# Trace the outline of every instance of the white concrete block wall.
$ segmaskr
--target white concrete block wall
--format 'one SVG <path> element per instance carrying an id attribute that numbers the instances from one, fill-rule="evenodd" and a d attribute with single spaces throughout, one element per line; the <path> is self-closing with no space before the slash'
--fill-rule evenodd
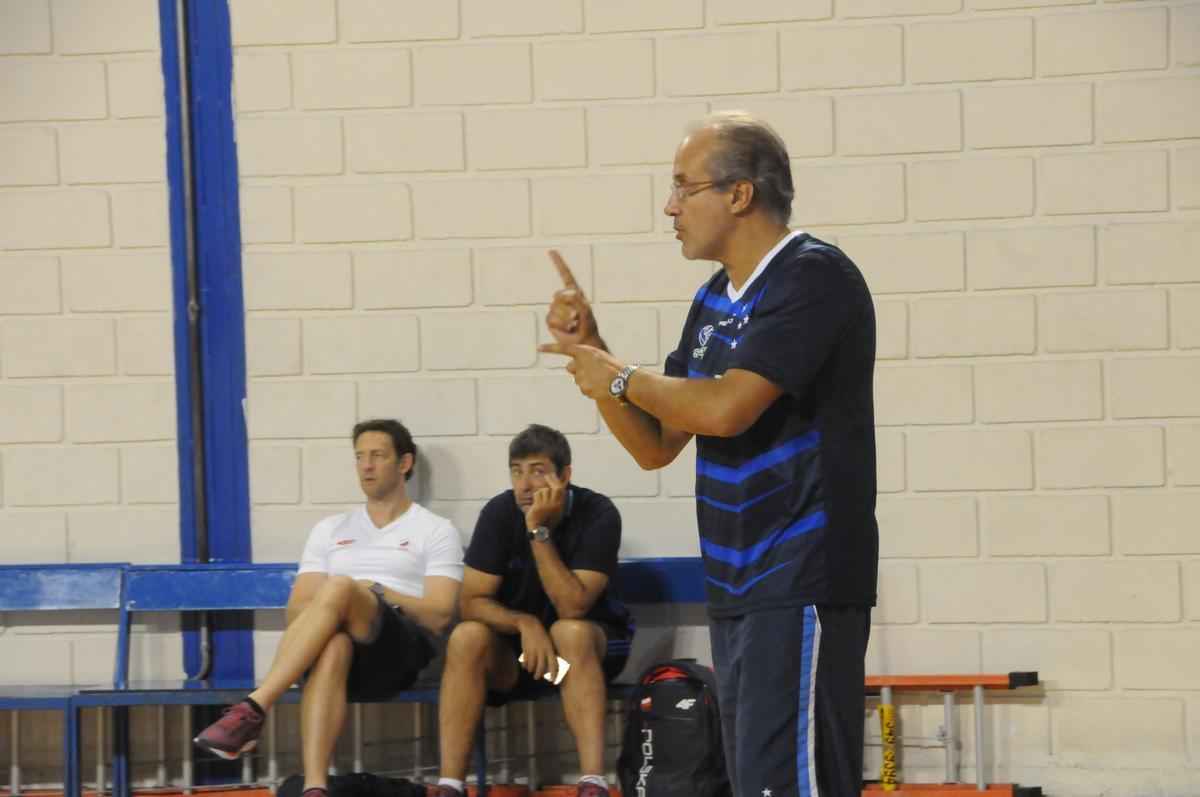
<path id="1" fill-rule="evenodd" d="M 712 265 L 684 262 L 661 214 L 673 150 L 687 123 L 709 111 L 744 107 L 772 121 L 788 143 L 798 190 L 792 222 L 839 244 L 859 263 L 876 297 L 879 366 L 876 373 L 881 581 L 870 659 L 871 672 L 1040 669 L 1048 697 L 989 708 L 995 731 L 989 772 L 1082 795 L 1099 782 L 1074 767 L 1095 766 L 1132 791 L 1141 788 L 1135 755 L 1113 757 L 1122 744 L 1162 755 L 1163 783 L 1187 782 L 1200 764 L 1200 745 L 1180 739 L 1182 727 L 1200 727 L 1188 657 L 1200 654 L 1200 549 L 1192 538 L 1200 484 L 1200 267 L 1199 3 L 1149 0 L 1135 4 L 1081 0 L 663 0 L 635 3 L 576 0 L 381 6 L 325 0 L 306 3 L 285 23 L 235 2 L 237 119 L 240 132 L 249 314 L 257 547 L 286 559 L 330 501 L 356 498 L 337 451 L 352 420 L 386 414 L 408 419 L 426 453 L 416 484 L 425 501 L 470 531 L 482 501 L 504 486 L 504 443 L 526 422 L 559 425 L 575 443 L 577 481 L 610 491 L 626 517 L 625 555 L 695 554 L 691 449 L 661 474 L 643 474 L 620 450 L 553 358 L 536 355 L 545 303 L 557 284 L 543 250 L 560 247 L 594 301 L 609 344 L 629 361 L 658 366 L 675 344 L 688 300 Z M 1115 734 L 1102 727 L 1103 710 L 1130 712 L 1136 728 Z M 18 164 L 36 179 L 50 179 L 51 165 Z M 940 760 L 909 758 L 940 777 Z M 64 110 L 89 119 L 82 99 Z"/>
<path id="2" fill-rule="evenodd" d="M 121 0 L 100 4 L 79 0 L 18 0 L 0 3 L 0 561 L 6 564 L 114 561 L 171 562 L 179 559 L 179 532 L 170 251 L 168 247 L 164 118 L 157 4 L 152 0 Z M 68 619 L 10 615 L 0 617 L 0 683 L 92 683 L 110 677 L 116 633 L 110 614 L 100 619 L 80 613 Z M 56 717 L 35 711 L 24 716 L 21 762 L 25 784 L 61 782 Z M 172 678 L 181 672 L 178 623 L 138 629 L 132 662 L 139 678 Z"/>
<path id="3" fill-rule="evenodd" d="M 165 147 L 157 6 L 152 0 L 126 0 L 102 6 L 76 0 L 25 0 L 0 5 L 0 207 L 0 460 L 3 464 L 1 560 L 46 562 L 178 558 L 178 532 L 170 265 L 166 236 Z"/>
<path id="4" fill-rule="evenodd" d="M 1150 791 L 1196 781 L 1200 706 L 1186 658 L 1200 653 L 1200 552 L 1192 538 L 1200 475 L 1200 267 L 1200 4 L 1192 0 L 702 0 L 414 3 L 302 0 L 281 17 L 262 4 L 232 0 L 246 294 L 255 554 L 261 560 L 294 560 L 312 522 L 357 497 L 341 447 L 355 419 L 394 414 L 410 422 L 426 455 L 413 485 L 468 536 L 482 501 L 504 486 L 504 443 L 526 421 L 558 423 L 575 442 L 577 481 L 606 488 L 623 508 L 627 555 L 695 554 L 689 451 L 663 474 L 644 474 L 624 457 L 553 358 L 537 356 L 545 302 L 556 283 L 542 251 L 561 247 L 593 299 L 611 345 L 629 360 L 658 365 L 674 345 L 688 300 L 712 265 L 682 261 L 661 215 L 674 145 L 686 122 L 710 110 L 746 107 L 774 122 L 789 144 L 798 190 L 793 223 L 835 241 L 859 262 L 877 298 L 877 398 L 882 572 L 869 665 L 873 672 L 1041 669 L 1047 698 L 1003 703 L 991 716 L 1009 730 L 994 737 L 991 771 L 1067 794 Z M 167 237 L 154 3 L 126 0 L 98 10 L 79 0 L 14 0 L 0 7 L 0 431 L 0 546 L 16 562 L 98 556 L 83 529 L 141 528 L 175 512 L 173 417 Z"/>

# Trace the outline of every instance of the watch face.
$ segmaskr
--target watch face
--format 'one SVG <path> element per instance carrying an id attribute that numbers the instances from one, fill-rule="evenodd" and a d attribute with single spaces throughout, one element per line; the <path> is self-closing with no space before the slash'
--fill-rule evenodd
<path id="1" fill-rule="evenodd" d="M 610 384 L 610 394 L 614 396 L 619 396 L 624 394 L 626 386 L 626 380 L 620 376 L 616 376 Z"/>

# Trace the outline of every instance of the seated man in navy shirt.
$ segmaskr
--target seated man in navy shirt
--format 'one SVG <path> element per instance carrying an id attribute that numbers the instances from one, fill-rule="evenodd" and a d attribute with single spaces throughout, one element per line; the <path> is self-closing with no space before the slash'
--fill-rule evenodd
<path id="1" fill-rule="evenodd" d="M 460 605 L 462 619 L 449 638 L 440 694 L 441 778 L 430 794 L 442 797 L 459 797 L 466 792 L 463 784 L 475 728 L 486 702 L 494 706 L 539 689 L 553 689 L 549 682 L 559 680 L 566 721 L 576 741 L 582 776 L 577 789 L 577 797 L 608 797 L 603 773 L 606 683 L 624 668 L 633 631 L 629 612 L 610 595 L 609 583 L 616 571 L 621 532 L 620 514 L 608 497 L 571 483 L 570 445 L 560 432 L 535 423 L 516 436 L 508 448 L 511 489 L 495 496 L 482 510 L 466 554 Z M 560 671 L 559 657 L 566 662 L 565 677 Z"/>

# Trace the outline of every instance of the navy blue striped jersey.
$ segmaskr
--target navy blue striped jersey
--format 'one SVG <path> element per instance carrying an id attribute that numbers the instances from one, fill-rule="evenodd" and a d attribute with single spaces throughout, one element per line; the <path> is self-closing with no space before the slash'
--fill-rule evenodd
<path id="1" fill-rule="evenodd" d="M 875 327 L 873 303 L 861 272 L 840 249 L 801 232 L 788 241 L 734 301 L 729 298 L 727 274 L 721 269 L 697 291 L 676 350 L 666 358 L 667 376 L 718 379 L 730 368 L 756 372 L 784 392 L 743 434 L 726 438 L 698 436 L 695 497 L 710 616 L 726 617 L 766 608 L 812 604 L 875 605 L 879 534 L 875 518 L 876 473 L 873 406 Z"/>

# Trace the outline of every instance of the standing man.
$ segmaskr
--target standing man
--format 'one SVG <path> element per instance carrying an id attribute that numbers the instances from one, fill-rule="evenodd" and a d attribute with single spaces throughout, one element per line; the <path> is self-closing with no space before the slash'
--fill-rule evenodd
<path id="1" fill-rule="evenodd" d="M 370 420 L 355 425 L 352 436 L 359 483 L 367 499 L 366 505 L 320 521 L 310 533 L 287 606 L 287 627 L 270 670 L 261 685 L 196 737 L 195 744 L 229 760 L 254 747 L 267 711 L 305 672 L 301 709 L 301 738 L 306 797 L 326 797 L 329 760 L 344 722 L 348 698 L 382 700 L 410 686 L 435 653 L 436 641 L 451 621 L 463 574 L 461 538 L 451 522 L 414 503 L 405 490 L 415 464 L 416 447 L 408 430 L 396 420 Z"/>
<path id="2" fill-rule="evenodd" d="M 678 345 L 661 375 L 627 366 L 607 351 L 586 298 L 558 253 L 550 253 L 565 285 L 553 298 L 546 322 L 557 341 L 540 349 L 572 357 L 566 366 L 585 395 L 595 400 L 609 428 L 642 468 L 661 468 L 672 461 L 694 435 L 697 439 L 696 497 L 700 545 L 706 574 L 711 637 L 729 774 L 739 797 L 858 796 L 862 785 L 865 654 L 876 591 L 878 532 L 874 514 L 876 486 L 872 380 L 875 343 L 874 307 L 860 270 L 837 248 L 787 226 L 794 192 L 785 144 L 768 125 L 742 112 L 712 115 L 689 132 L 676 151 L 672 189 L 665 207 L 687 259 L 717 261 L 724 266 L 697 291 Z"/>
<path id="3" fill-rule="evenodd" d="M 535 423 L 516 436 L 508 447 L 511 489 L 496 496 L 483 508 L 468 548 L 461 601 L 462 622 L 455 627 L 448 644 L 439 700 L 441 776 L 430 796 L 461 797 L 470 748 L 485 703 L 496 705 L 549 688 L 542 676 L 560 685 L 564 715 L 576 742 L 582 776 L 577 787 L 577 797 L 608 797 L 607 784 L 603 775 L 606 683 L 624 669 L 633 630 L 629 612 L 609 594 L 609 582 L 616 572 L 621 532 L 620 514 L 608 497 L 571 483 L 571 452 L 566 438 L 558 431 Z M 567 662 L 564 676 L 558 659 Z"/>

